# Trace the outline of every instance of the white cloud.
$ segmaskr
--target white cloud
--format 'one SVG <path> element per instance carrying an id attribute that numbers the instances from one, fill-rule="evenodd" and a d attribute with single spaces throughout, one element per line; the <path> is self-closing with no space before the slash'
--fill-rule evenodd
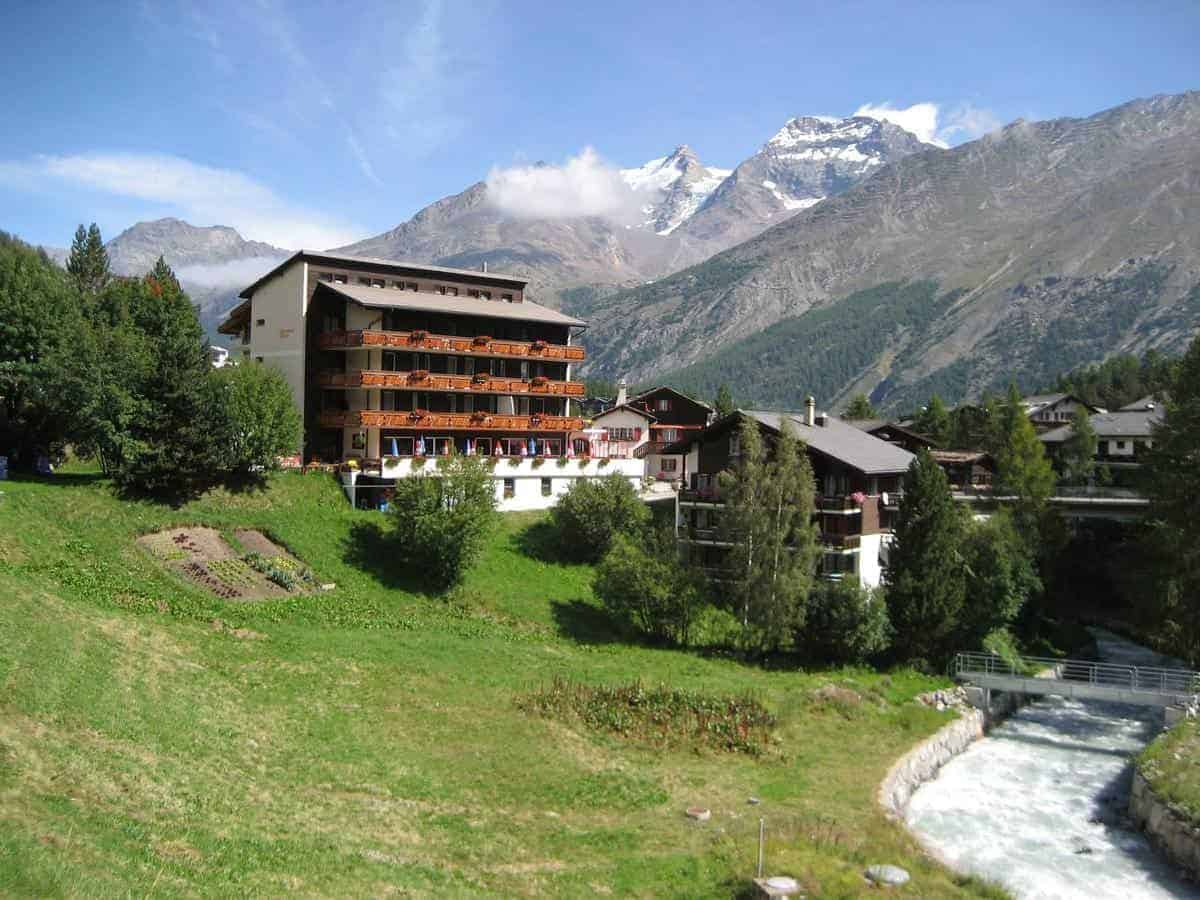
<path id="1" fill-rule="evenodd" d="M 175 272 L 180 281 L 209 288 L 244 287 L 275 267 L 285 257 L 271 256 L 262 256 L 208 265 L 195 264 L 176 267 Z"/>
<path id="2" fill-rule="evenodd" d="M 578 155 L 570 158 L 562 165 L 541 164 L 492 169 L 487 178 L 488 195 L 491 203 L 503 212 L 520 217 L 555 218 L 594 216 L 622 219 L 634 216 L 645 198 L 638 198 L 622 178 L 618 170 L 602 160 L 593 148 L 587 147 Z"/>
<path id="3" fill-rule="evenodd" d="M 864 104 L 855 111 L 854 116 L 864 116 L 890 122 L 912 133 L 925 142 L 946 146 L 938 137 L 938 126 L 939 108 L 937 104 L 930 102 L 918 103 L 903 109 L 897 109 L 886 102 L 878 105 Z"/>
<path id="4" fill-rule="evenodd" d="M 904 108 L 896 108 L 887 102 L 879 104 L 863 104 L 853 115 L 869 117 L 890 122 L 916 135 L 920 140 L 943 147 L 977 138 L 1000 127 L 1002 123 L 992 111 L 964 102 L 944 114 L 938 104 L 926 101 Z"/>
<path id="5" fill-rule="evenodd" d="M 262 184 L 240 172 L 197 164 L 177 156 L 128 153 L 94 153 L 65 156 L 39 156 L 28 162 L 0 162 L 0 181 L 12 187 L 38 190 L 47 185 L 65 185 L 163 205 L 195 225 L 223 224 L 236 228 L 244 237 L 291 249 L 323 249 L 343 245 L 365 236 L 366 230 L 348 222 L 333 220 L 289 203 Z"/>
<path id="6" fill-rule="evenodd" d="M 941 138 L 949 142 L 957 142 L 973 140 L 1001 128 L 1003 123 L 991 110 L 976 107 L 969 103 L 963 103 L 948 112 L 945 116 L 945 124 L 939 132 Z"/>

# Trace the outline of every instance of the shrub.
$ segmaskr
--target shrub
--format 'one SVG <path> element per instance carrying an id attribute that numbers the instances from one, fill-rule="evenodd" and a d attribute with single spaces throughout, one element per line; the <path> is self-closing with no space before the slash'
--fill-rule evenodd
<path id="1" fill-rule="evenodd" d="M 291 389 L 281 371 L 273 366 L 243 363 L 222 367 L 213 374 L 225 411 L 227 432 L 224 443 L 225 466 L 230 473 L 243 474 L 255 468 L 275 468 L 278 457 L 297 453 L 301 442 L 302 422 L 294 402 Z"/>
<path id="2" fill-rule="evenodd" d="M 672 745 L 683 742 L 707 746 L 713 749 L 759 755 L 770 742 L 770 730 L 776 723 L 775 717 L 756 699 L 749 695 L 712 695 L 660 686 L 647 689 L 639 679 L 619 686 L 585 685 L 556 675 L 550 686 L 519 698 L 518 706 L 524 710 L 557 719 L 575 718 L 590 728 L 657 745 Z"/>
<path id="3" fill-rule="evenodd" d="M 883 652 L 889 645 L 892 634 L 886 604 L 879 592 L 866 590 L 855 581 L 822 581 L 810 595 L 806 623 L 796 634 L 796 644 L 815 662 L 826 664 L 861 664 Z"/>
<path id="4" fill-rule="evenodd" d="M 559 541 L 560 551 L 566 558 L 594 563 L 604 556 L 618 533 L 635 533 L 643 529 L 650 519 L 650 512 L 626 479 L 617 473 L 601 479 L 593 481 L 580 480 L 573 484 L 551 511 L 551 520 Z"/>
<path id="5" fill-rule="evenodd" d="M 480 457 L 468 457 L 454 454 L 433 475 L 398 480 L 392 504 L 396 525 L 394 539 L 396 551 L 416 568 L 427 573 L 432 586 L 436 589 L 449 588 L 460 581 L 468 568 L 482 552 L 488 535 L 496 521 L 496 500 L 493 482 L 486 464 Z"/>
<path id="6" fill-rule="evenodd" d="M 693 570 L 681 565 L 672 535 L 667 529 L 650 532 L 644 544 L 619 532 L 596 570 L 594 589 L 608 611 L 624 625 L 654 639 L 686 645 L 692 620 L 701 603 L 701 586 Z"/>

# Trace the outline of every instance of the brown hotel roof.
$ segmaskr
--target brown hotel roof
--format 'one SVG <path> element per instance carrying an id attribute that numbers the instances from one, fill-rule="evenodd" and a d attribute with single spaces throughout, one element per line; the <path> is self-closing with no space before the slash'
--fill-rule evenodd
<path id="1" fill-rule="evenodd" d="M 336 293 L 363 306 L 386 309 L 406 309 L 570 326 L 585 327 L 586 323 L 578 319 L 529 301 L 513 302 L 408 291 L 399 291 L 367 286 L 321 282 L 319 288 Z"/>

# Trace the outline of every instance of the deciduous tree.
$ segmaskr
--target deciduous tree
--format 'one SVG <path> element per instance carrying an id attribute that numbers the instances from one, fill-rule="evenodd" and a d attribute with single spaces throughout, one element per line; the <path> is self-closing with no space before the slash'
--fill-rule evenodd
<path id="1" fill-rule="evenodd" d="M 702 602 L 703 592 L 694 568 L 682 565 L 671 529 L 655 529 L 638 538 L 618 532 L 596 570 L 595 592 L 612 615 L 626 625 L 652 639 L 686 645 L 691 623 Z"/>
<path id="2" fill-rule="evenodd" d="M 551 510 L 551 523 L 556 533 L 561 552 L 566 558 L 581 561 L 597 561 L 604 556 L 616 535 L 620 533 L 634 534 L 640 532 L 650 522 L 650 513 L 645 503 L 641 501 L 627 478 L 615 473 L 598 480 L 577 479 Z"/>

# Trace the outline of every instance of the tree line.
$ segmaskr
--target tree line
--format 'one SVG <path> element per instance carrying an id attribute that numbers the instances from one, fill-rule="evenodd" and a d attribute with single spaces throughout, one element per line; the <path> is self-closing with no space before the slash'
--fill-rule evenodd
<path id="1" fill-rule="evenodd" d="M 218 483 L 243 482 L 275 464 L 277 456 L 297 452 L 302 424 L 284 377 L 272 367 L 246 364 L 213 368 L 197 313 L 175 275 L 162 258 L 140 278 L 113 276 L 99 228 L 94 225 L 76 232 L 64 271 L 42 251 L 0 233 L 0 449 L 15 467 L 32 467 L 39 457 L 60 458 L 69 446 L 79 456 L 95 456 L 120 491 L 176 501 Z"/>

